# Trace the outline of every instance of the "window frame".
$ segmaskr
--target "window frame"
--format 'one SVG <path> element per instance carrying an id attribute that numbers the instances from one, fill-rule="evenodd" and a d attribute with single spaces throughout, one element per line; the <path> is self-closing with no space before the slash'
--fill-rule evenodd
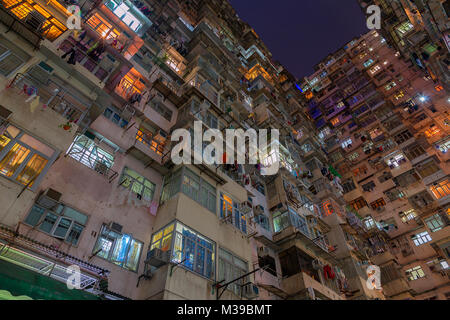
<path id="1" fill-rule="evenodd" d="M 23 186 L 27 186 L 31 191 L 36 191 L 39 185 L 58 156 L 59 152 L 33 135 L 18 127 L 13 125 L 8 125 L 2 137 L 6 137 L 9 141 L 6 144 L 0 151 L 0 163 L 4 160 L 11 150 L 17 145 L 27 149 L 29 152 L 10 177 L 0 172 L 0 176 Z M 48 161 L 37 176 L 35 176 L 34 181 L 30 181 L 25 184 L 18 180 L 17 179 L 24 171 L 33 158 L 35 154 Z M 28 145 L 27 143 L 19 140 L 24 136 L 28 136 L 45 146 L 53 151 L 51 156 L 46 155 L 38 150 Z M 14 137 L 8 133 L 8 128 L 14 128 L 18 130 L 18 133 Z"/>

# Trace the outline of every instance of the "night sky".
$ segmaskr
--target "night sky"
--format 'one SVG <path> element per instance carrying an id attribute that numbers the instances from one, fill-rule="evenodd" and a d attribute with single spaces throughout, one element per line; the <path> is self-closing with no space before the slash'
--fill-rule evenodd
<path id="1" fill-rule="evenodd" d="M 292 74 L 300 79 L 313 73 L 313 66 L 319 62 L 329 54 L 335 51 L 354 38 L 369 31 L 366 27 L 365 17 L 356 0 L 229 0 L 237 12 L 240 18 L 250 24 L 273 54 L 273 59 L 283 64 Z"/>

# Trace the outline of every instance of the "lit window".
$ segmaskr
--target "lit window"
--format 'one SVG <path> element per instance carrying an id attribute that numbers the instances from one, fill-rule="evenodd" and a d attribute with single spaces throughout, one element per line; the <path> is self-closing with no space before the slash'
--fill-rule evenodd
<path id="1" fill-rule="evenodd" d="M 439 133 L 440 133 L 440 129 L 435 125 L 433 125 L 435 124 L 431 125 L 429 129 L 425 130 L 425 135 L 429 138 Z"/>
<path id="2" fill-rule="evenodd" d="M 404 97 L 405 95 L 405 93 L 401 90 L 397 92 L 394 96 L 395 99 L 398 100 Z"/>
<path id="3" fill-rule="evenodd" d="M 450 139 L 436 146 L 441 152 L 445 154 L 450 148 Z"/>
<path id="4" fill-rule="evenodd" d="M 385 90 L 388 91 L 395 87 L 397 85 L 396 82 L 393 81 L 391 82 L 385 86 Z"/>
<path id="5" fill-rule="evenodd" d="M 331 119 L 331 123 L 334 127 L 335 126 L 340 122 L 338 117 L 334 117 L 336 118 Z"/>
<path id="6" fill-rule="evenodd" d="M 96 144 L 93 140 L 84 135 L 78 135 L 70 147 L 67 153 L 70 157 L 103 175 L 108 175 L 114 163 L 114 156 L 109 153 L 98 146 Z"/>
<path id="7" fill-rule="evenodd" d="M 374 62 L 374 60 L 373 59 L 369 59 L 365 61 L 363 65 L 364 65 L 365 69 L 366 68 L 373 64 Z"/>
<path id="8" fill-rule="evenodd" d="M 444 227 L 444 223 L 439 213 L 437 213 L 430 217 L 425 219 L 425 221 L 428 227 L 430 228 L 431 232 L 435 232 L 440 230 Z"/>
<path id="9" fill-rule="evenodd" d="M 9 126 L 5 131 L 3 135 L 0 135 L 0 150 L 6 152 L 0 160 L 0 174 L 29 187 L 31 187 L 43 172 L 49 165 L 50 160 L 54 155 L 55 151 L 51 148 L 13 126 Z"/>
<path id="10" fill-rule="evenodd" d="M 411 209 L 404 212 L 400 212 L 400 217 L 402 221 L 403 222 L 405 223 L 410 220 L 414 219 L 418 216 L 414 209 Z"/>
<path id="11" fill-rule="evenodd" d="M 377 64 L 378 65 L 376 65 L 370 69 L 370 73 L 373 74 L 374 74 L 380 70 L 381 70 L 381 66 Z"/>
<path id="12" fill-rule="evenodd" d="M 442 198 L 450 194 L 450 183 L 449 179 L 447 179 L 438 183 L 433 184 L 430 188 L 430 189 L 434 196 L 438 199 Z"/>
<path id="13" fill-rule="evenodd" d="M 404 155 L 402 154 L 398 154 L 388 160 L 387 163 L 387 164 L 391 169 L 398 168 L 402 163 L 406 162 L 406 159 Z"/>
<path id="14" fill-rule="evenodd" d="M 375 227 L 376 225 L 376 223 L 374 219 L 370 216 L 365 218 L 364 217 L 363 222 L 367 230 L 369 230 Z"/>
<path id="15" fill-rule="evenodd" d="M 349 160 L 352 161 L 356 160 L 359 156 L 359 153 L 357 152 L 355 152 L 350 155 L 348 157 Z"/>
<path id="16" fill-rule="evenodd" d="M 94 247 L 93 253 L 97 256 L 107 260 L 121 267 L 132 271 L 137 272 L 140 257 L 143 246 L 143 243 L 135 239 L 130 234 L 122 234 L 112 230 L 105 225 L 103 225 L 96 244 Z"/>
<path id="17" fill-rule="evenodd" d="M 342 148 L 347 148 L 347 147 L 352 145 L 352 139 L 350 138 L 341 143 Z"/>
<path id="18" fill-rule="evenodd" d="M 247 233 L 247 218 L 245 214 L 240 211 L 238 202 L 234 201 L 228 196 L 222 193 L 221 192 L 220 207 L 220 219 L 229 219 L 229 222 L 233 224 L 236 228 L 240 230 L 244 233 Z"/>
<path id="19" fill-rule="evenodd" d="M 396 28 L 398 33 L 401 37 L 405 36 L 407 33 L 413 29 L 413 24 L 412 24 L 408 21 L 405 22 L 401 24 Z"/>
<path id="20" fill-rule="evenodd" d="M 424 272 L 420 266 L 419 266 L 406 270 L 406 274 L 408 278 L 410 281 L 417 280 L 417 279 L 425 277 L 425 273 Z"/>
<path id="21" fill-rule="evenodd" d="M 129 168 L 125 167 L 119 184 L 120 186 L 130 190 L 130 191 L 136 195 L 138 199 L 142 199 L 150 202 L 153 198 L 155 190 L 155 184 L 150 181 Z"/>
<path id="22" fill-rule="evenodd" d="M 430 235 L 429 235 L 427 231 L 425 231 L 412 236 L 411 237 L 411 238 L 416 246 L 419 246 L 428 242 L 432 241 L 432 239 Z"/>

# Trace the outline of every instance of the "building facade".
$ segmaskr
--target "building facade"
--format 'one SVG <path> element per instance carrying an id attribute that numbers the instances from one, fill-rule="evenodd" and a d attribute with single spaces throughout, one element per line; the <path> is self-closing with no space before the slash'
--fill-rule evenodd
<path id="1" fill-rule="evenodd" d="M 1 1 L 0 68 L 0 289 L 38 299 L 323 299 L 327 300 L 412 298 L 417 291 L 422 299 L 433 293 L 440 299 L 445 296 L 444 274 L 448 257 L 447 203 L 448 177 L 445 154 L 448 137 L 444 90 L 436 94 L 430 80 L 399 61 L 395 75 L 403 77 L 393 93 L 374 92 L 395 84 L 374 80 L 366 72 L 364 63 L 354 49 L 364 42 L 378 54 L 393 60 L 397 56 L 370 32 L 333 56 L 334 61 L 345 59 L 345 67 L 333 62 L 317 67 L 317 76 L 328 73 L 320 82 L 309 76 L 301 85 L 273 56 L 252 28 L 240 19 L 226 0 L 86 1 L 81 8 L 80 29 L 73 29 L 73 17 L 67 8 L 71 1 Z M 397 119 L 407 128 L 412 119 L 421 118 L 417 125 L 426 126 L 425 137 L 419 137 L 419 129 L 411 129 L 407 144 L 401 146 L 406 156 L 425 151 L 404 165 L 396 155 L 391 156 L 406 169 L 393 175 L 388 183 L 410 184 L 410 178 L 401 176 L 420 162 L 431 174 L 404 192 L 397 203 L 385 201 L 385 224 L 406 217 L 406 227 L 397 222 L 396 238 L 366 204 L 363 213 L 354 200 L 363 195 L 350 196 L 346 183 L 354 165 L 336 155 L 330 142 L 353 114 L 341 111 L 362 105 L 341 95 L 333 100 L 339 108 L 330 113 L 323 101 L 340 90 L 338 73 L 349 74 L 348 81 L 376 108 L 390 121 L 391 105 L 398 105 Z M 219 155 L 225 164 L 177 164 L 171 156 L 177 145 L 192 150 L 191 158 L 217 156 L 206 153 L 208 143 L 191 139 L 174 140 L 178 128 L 193 133 L 200 122 L 202 132 L 210 128 L 225 134 L 227 129 L 278 129 L 279 139 L 269 138 L 269 147 L 260 147 L 258 163 L 242 164 L 230 160 L 231 151 Z M 393 251 L 391 243 L 414 232 L 414 244 L 428 241 L 404 261 Z M 381 266 L 381 279 L 389 277 L 382 290 L 370 288 L 366 268 L 373 264 Z M 432 288 L 429 281 L 408 285 L 407 277 L 422 278 L 428 262 L 433 260 Z M 417 218 L 411 220 L 409 208 L 401 208 L 404 215 L 394 217 L 394 210 L 407 199 Z M 79 287 L 72 291 L 65 285 L 72 280 L 73 270 L 79 270 Z M 416 87 L 426 101 L 419 105 L 411 103 Z M 397 146 L 395 138 L 373 142 L 391 143 L 389 155 Z M 274 165 L 281 167 L 276 174 L 265 175 L 265 169 Z M 365 130 L 369 123 L 356 125 L 350 132 Z M 418 201 L 428 201 L 426 211 Z M 352 148 L 365 148 L 361 142 Z M 360 178 L 354 180 L 355 191 Z"/>

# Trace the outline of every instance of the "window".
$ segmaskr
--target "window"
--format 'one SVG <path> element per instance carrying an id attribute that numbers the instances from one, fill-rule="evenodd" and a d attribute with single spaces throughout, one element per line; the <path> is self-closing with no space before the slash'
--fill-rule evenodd
<path id="1" fill-rule="evenodd" d="M 134 15 L 132 14 L 129 6 L 124 2 L 120 4 L 117 3 L 116 0 L 111 0 L 106 3 L 107 7 L 111 9 L 116 16 L 118 17 L 128 26 L 134 31 L 137 32 L 141 28 L 142 24 L 138 18 Z"/>
<path id="2" fill-rule="evenodd" d="M 168 251 L 171 250 L 171 261 L 182 266 L 187 269 L 200 275 L 213 280 L 215 276 L 215 258 L 216 244 L 212 241 L 177 221 L 167 226 L 153 235 L 152 238 L 150 249 L 159 248 L 164 251 Z"/>
<path id="3" fill-rule="evenodd" d="M 396 86 L 397 86 L 396 82 L 393 81 L 389 83 L 385 86 L 385 90 L 388 91 L 395 87 Z"/>
<path id="4" fill-rule="evenodd" d="M 383 208 L 386 204 L 385 200 L 382 198 L 380 198 L 375 201 L 371 203 L 370 204 L 373 210 L 379 210 Z"/>
<path id="5" fill-rule="evenodd" d="M 420 156 L 426 153 L 425 149 L 421 146 L 416 144 L 406 150 L 405 153 L 405 154 L 408 158 L 411 161 Z"/>
<path id="6" fill-rule="evenodd" d="M 436 143 L 436 148 L 440 150 L 439 151 L 443 153 L 443 154 L 447 153 L 447 152 L 450 148 L 450 139 L 447 139 L 445 142 L 445 140 L 437 144 Z"/>
<path id="7" fill-rule="evenodd" d="M 438 199 L 445 197 L 450 194 L 450 184 L 449 179 L 446 179 L 446 180 L 436 183 L 434 183 L 431 187 L 430 185 L 430 189 L 434 196 Z"/>
<path id="8" fill-rule="evenodd" d="M 350 161 L 354 161 L 359 157 L 359 153 L 357 152 L 355 152 L 351 154 L 348 156 L 348 158 Z"/>
<path id="9" fill-rule="evenodd" d="M 136 135 L 136 140 L 141 142 L 153 151 L 157 153 L 158 155 L 162 156 L 164 152 L 165 145 L 165 141 L 162 141 L 162 139 L 157 139 L 155 138 L 153 133 L 146 129 L 142 127 L 140 127 Z"/>
<path id="10" fill-rule="evenodd" d="M 392 188 L 392 189 L 385 191 L 384 193 L 388 198 L 391 202 L 405 197 L 405 193 L 401 190 L 396 188 Z"/>
<path id="11" fill-rule="evenodd" d="M 182 183 L 182 187 L 181 189 L 183 193 L 203 206 L 211 211 L 211 212 L 216 213 L 216 189 L 210 184 L 190 170 L 186 168 L 184 168 Z"/>
<path id="12" fill-rule="evenodd" d="M 239 203 L 233 200 L 228 196 L 222 193 L 221 192 L 220 205 L 220 219 L 228 218 L 233 225 L 244 233 L 247 233 L 247 219 L 246 215 L 239 210 Z"/>
<path id="13" fill-rule="evenodd" d="M 366 60 L 363 64 L 365 68 L 366 68 L 373 64 L 374 62 L 374 60 L 373 59 L 369 59 L 367 60 Z"/>
<path id="14" fill-rule="evenodd" d="M 375 187 L 376 186 L 374 182 L 372 181 L 371 181 L 363 185 L 362 186 L 363 190 L 367 192 L 372 192 Z"/>
<path id="15" fill-rule="evenodd" d="M 398 154 L 388 160 L 387 163 L 387 164 L 390 168 L 391 169 L 398 168 L 402 163 L 406 162 L 406 160 L 403 154 Z"/>
<path id="16" fill-rule="evenodd" d="M 436 126 L 437 125 L 432 124 L 429 129 L 425 130 L 424 132 L 427 137 L 430 138 L 435 135 L 439 134 L 441 130 Z"/>
<path id="17" fill-rule="evenodd" d="M 74 209 L 62 204 L 57 205 L 55 210 L 46 209 L 38 204 L 34 204 L 25 221 L 25 223 L 34 227 L 56 238 L 61 239 L 72 245 L 77 245 L 82 232 L 84 230 L 88 217 Z"/>
<path id="18" fill-rule="evenodd" d="M 396 28 L 397 32 L 401 38 L 402 37 L 403 37 L 414 28 L 413 23 L 412 25 L 409 21 L 405 21 Z"/>
<path id="19" fill-rule="evenodd" d="M 345 194 L 346 193 L 347 193 L 355 189 L 356 189 L 356 187 L 354 183 L 353 179 L 347 179 L 349 180 L 344 181 L 342 185 Z"/>
<path id="20" fill-rule="evenodd" d="M 18 69 L 29 57 L 20 50 L 16 49 L 14 45 L 8 41 L 0 37 L 0 74 L 6 77 Z"/>
<path id="21" fill-rule="evenodd" d="M 331 123 L 334 127 L 335 126 L 340 123 L 340 121 L 338 117 L 334 117 L 336 118 L 331 119 Z"/>
<path id="22" fill-rule="evenodd" d="M 381 71 L 381 66 L 378 64 L 376 65 L 369 70 L 372 75 L 379 71 L 380 69 Z"/>
<path id="23" fill-rule="evenodd" d="M 367 204 L 366 200 L 362 197 L 360 197 L 350 202 L 350 205 L 354 207 L 355 210 L 358 210 L 366 206 L 367 206 Z"/>
<path id="24" fill-rule="evenodd" d="M 109 171 L 112 167 L 114 162 L 114 156 L 108 152 L 99 147 L 96 143 L 85 135 L 77 135 L 74 141 L 70 147 L 67 153 L 70 157 L 101 174 L 107 175 Z"/>
<path id="25" fill-rule="evenodd" d="M 138 199 L 142 199 L 146 201 L 150 201 L 153 200 L 155 189 L 155 184 L 150 181 L 129 168 L 125 167 L 122 174 L 119 185 L 127 189 L 128 189 L 138 197 Z"/>
<path id="26" fill-rule="evenodd" d="M 425 221 L 431 232 L 435 232 L 440 230 L 444 227 L 444 223 L 439 213 L 437 213 L 430 217 L 425 219 Z"/>
<path id="27" fill-rule="evenodd" d="M 397 144 L 401 144 L 406 141 L 413 137 L 413 136 L 410 131 L 406 130 L 402 132 L 396 135 L 395 135 L 394 139 Z"/>
<path id="28" fill-rule="evenodd" d="M 417 280 L 417 279 L 425 277 L 425 274 L 421 267 L 422 266 L 416 266 L 416 267 L 406 270 L 406 274 L 408 278 L 410 281 Z"/>
<path id="29" fill-rule="evenodd" d="M 56 153 L 53 149 L 17 128 L 12 126 L 8 126 L 4 133 L 0 137 L 0 174 L 24 185 L 31 187 L 45 172 L 54 160 Z"/>
<path id="30" fill-rule="evenodd" d="M 352 139 L 350 138 L 346 140 L 341 143 L 342 148 L 346 148 L 352 145 Z"/>
<path id="31" fill-rule="evenodd" d="M 411 237 L 411 238 L 416 246 L 419 246 L 432 240 L 431 236 L 429 235 L 427 231 L 425 231 L 412 236 Z"/>
<path id="32" fill-rule="evenodd" d="M 170 55 L 167 55 L 167 57 L 166 64 L 173 70 L 178 73 L 181 71 L 179 65 L 180 67 L 180 62 Z"/>
<path id="33" fill-rule="evenodd" d="M 369 230 L 375 227 L 376 226 L 376 222 L 375 221 L 372 217 L 369 216 L 367 217 L 362 220 L 366 228 L 367 229 Z"/>
<path id="34" fill-rule="evenodd" d="M 430 158 L 421 163 L 416 166 L 416 169 L 419 174 L 422 178 L 425 178 L 439 171 L 440 169 L 439 165 L 437 165 L 433 158 Z"/>
<path id="35" fill-rule="evenodd" d="M 120 113 L 113 110 L 115 109 L 112 108 L 106 108 L 103 114 L 105 117 L 114 123 L 122 128 L 126 127 L 127 126 L 129 122 L 121 117 Z"/>
<path id="36" fill-rule="evenodd" d="M 255 222 L 256 223 L 262 227 L 264 229 L 268 231 L 270 231 L 270 223 L 269 219 L 266 215 L 262 214 L 258 215 L 257 214 L 254 218 Z"/>
<path id="37" fill-rule="evenodd" d="M 171 121 L 173 113 L 173 112 L 161 103 L 157 102 L 151 102 L 150 105 L 152 109 L 153 109 L 165 119 L 168 121 Z"/>
<path id="38" fill-rule="evenodd" d="M 399 214 L 402 221 L 403 222 L 405 223 L 410 220 L 414 219 L 418 216 L 414 209 L 411 209 L 404 212 L 400 212 Z"/>
<path id="39" fill-rule="evenodd" d="M 219 270 L 218 279 L 219 281 L 224 280 L 223 284 L 224 283 L 231 281 L 240 277 L 247 273 L 248 273 L 248 264 L 243 260 L 235 256 L 229 252 L 221 248 L 219 250 Z M 236 281 L 227 287 L 237 295 L 240 296 L 241 292 L 242 286 L 248 283 L 250 279 L 249 276 Z"/>
<path id="40" fill-rule="evenodd" d="M 125 269 L 135 272 L 137 272 L 141 253 L 143 245 L 143 243 L 135 239 L 130 234 L 121 234 L 110 229 L 107 225 L 103 225 L 96 244 L 94 247 L 93 253 L 97 256 L 107 260 Z"/>

